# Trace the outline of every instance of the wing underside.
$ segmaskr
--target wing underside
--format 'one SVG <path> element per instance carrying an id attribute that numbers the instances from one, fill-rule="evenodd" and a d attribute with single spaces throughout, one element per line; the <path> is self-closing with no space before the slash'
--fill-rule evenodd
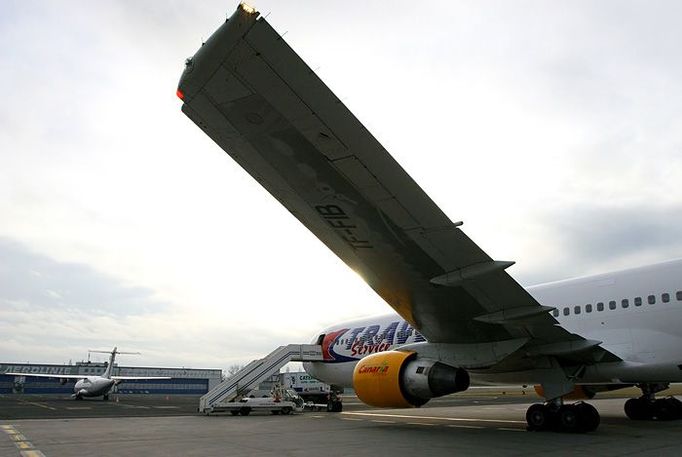
<path id="1" fill-rule="evenodd" d="M 34 373 L 9 372 L 8 372 L 0 374 L 15 376 L 35 377 L 42 378 L 48 378 L 71 379 L 84 379 L 88 377 L 87 375 L 76 375 L 56 374 Z"/>
<path id="2" fill-rule="evenodd" d="M 493 260 L 460 229 L 461 223 L 451 221 L 265 20 L 240 8 L 204 45 L 188 63 L 179 85 L 183 112 L 262 185 L 331 250 L 360 275 L 395 310 L 418 329 L 430 342 L 468 344 L 527 338 L 527 354 L 544 355 L 556 353 L 586 361 L 614 357 L 599 347 L 598 343 L 568 332 L 533 298 L 505 270 L 512 263 Z"/>
<path id="3" fill-rule="evenodd" d="M 111 376 L 111 379 L 119 381 L 134 380 L 158 380 L 171 379 L 171 377 L 157 376 Z"/>

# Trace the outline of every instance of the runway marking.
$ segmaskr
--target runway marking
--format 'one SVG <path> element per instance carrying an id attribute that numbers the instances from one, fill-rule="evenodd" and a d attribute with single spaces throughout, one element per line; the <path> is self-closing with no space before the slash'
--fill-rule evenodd
<path id="1" fill-rule="evenodd" d="M 436 424 L 421 422 L 407 422 L 408 425 L 417 425 L 432 426 L 436 425 Z"/>
<path id="2" fill-rule="evenodd" d="M 383 420 L 373 420 L 370 422 L 379 423 L 393 424 L 397 423 L 395 421 Z"/>
<path id="3" fill-rule="evenodd" d="M 128 408 L 147 409 L 148 409 L 152 408 L 148 406 L 135 405 L 122 403 L 117 402 L 113 404 Z"/>
<path id="4" fill-rule="evenodd" d="M 483 429 L 486 427 L 480 426 L 467 425 L 453 424 L 448 424 L 447 427 L 454 428 L 474 429 Z"/>
<path id="5" fill-rule="evenodd" d="M 45 456 L 41 451 L 37 450 L 30 450 L 26 451 L 21 451 L 20 454 L 23 457 L 45 457 Z"/>
<path id="6" fill-rule="evenodd" d="M 47 405 L 40 403 L 36 402 L 32 402 L 24 400 L 17 400 L 20 402 L 36 406 L 41 407 L 47 409 L 53 410 L 57 410 L 57 408 L 51 407 Z"/>
<path id="7" fill-rule="evenodd" d="M 25 436 L 18 431 L 12 424 L 0 426 L 0 430 L 1 429 L 6 432 L 11 439 L 19 450 L 22 457 L 46 457 L 40 450 L 35 449 L 34 445 L 29 441 L 27 440 Z"/>
<path id="8" fill-rule="evenodd" d="M 463 422 L 476 422 L 497 423 L 520 424 L 526 424 L 526 421 L 495 419 L 465 418 L 444 417 L 430 416 L 408 415 L 362 412 L 343 412 L 344 415 L 353 415 L 375 417 L 401 418 L 412 419 L 424 419 Z"/>
<path id="9" fill-rule="evenodd" d="M 351 421 L 364 421 L 364 419 L 352 418 L 341 418 L 342 420 Z"/>
<path id="10" fill-rule="evenodd" d="M 320 418 L 324 418 L 326 416 L 316 415 L 311 415 L 313 416 L 308 416 L 310 417 L 318 419 Z"/>
<path id="11" fill-rule="evenodd" d="M 525 429 L 517 428 L 509 428 L 499 427 L 501 428 L 497 428 L 497 430 L 506 431 L 523 432 L 527 431 Z"/>

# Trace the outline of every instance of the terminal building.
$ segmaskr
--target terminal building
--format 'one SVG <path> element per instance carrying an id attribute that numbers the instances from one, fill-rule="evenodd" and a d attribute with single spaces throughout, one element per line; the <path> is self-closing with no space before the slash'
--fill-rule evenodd
<path id="1" fill-rule="evenodd" d="M 106 369 L 107 363 L 97 362 L 78 362 L 72 365 L 5 363 L 0 363 L 0 394 L 73 394 L 74 380 L 66 380 L 58 378 L 60 374 L 69 375 L 82 375 L 83 377 L 101 375 Z M 127 376 L 167 376 L 172 379 L 125 381 L 118 385 L 113 392 L 125 394 L 150 394 L 173 395 L 184 394 L 203 395 L 222 381 L 222 370 L 218 369 L 173 368 L 153 367 L 135 367 L 119 366 L 115 362 L 112 375 Z M 26 376 L 6 375 L 7 372 L 34 374 L 54 374 L 56 378 L 38 378 Z"/>

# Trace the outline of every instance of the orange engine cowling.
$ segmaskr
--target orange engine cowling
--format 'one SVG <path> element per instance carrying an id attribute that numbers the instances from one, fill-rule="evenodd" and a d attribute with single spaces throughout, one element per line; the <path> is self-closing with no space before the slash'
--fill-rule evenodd
<path id="1" fill-rule="evenodd" d="M 469 387 L 469 374 L 463 369 L 454 367 L 432 360 L 418 358 L 415 352 L 387 351 L 370 355 L 360 360 L 355 367 L 353 375 L 353 385 L 358 398 L 366 404 L 379 407 L 402 407 L 421 406 L 432 398 L 465 390 Z"/>

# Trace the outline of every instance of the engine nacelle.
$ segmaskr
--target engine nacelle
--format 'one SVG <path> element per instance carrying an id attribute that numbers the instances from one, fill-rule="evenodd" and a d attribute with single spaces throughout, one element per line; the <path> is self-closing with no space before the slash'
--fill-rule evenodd
<path id="1" fill-rule="evenodd" d="M 421 406 L 432 398 L 466 390 L 470 382 L 468 373 L 463 368 L 455 368 L 439 362 L 428 359 L 420 359 L 415 352 L 387 351 L 370 355 L 360 360 L 355 367 L 353 375 L 353 386 L 359 399 L 369 405 L 379 407 L 402 407 Z"/>

